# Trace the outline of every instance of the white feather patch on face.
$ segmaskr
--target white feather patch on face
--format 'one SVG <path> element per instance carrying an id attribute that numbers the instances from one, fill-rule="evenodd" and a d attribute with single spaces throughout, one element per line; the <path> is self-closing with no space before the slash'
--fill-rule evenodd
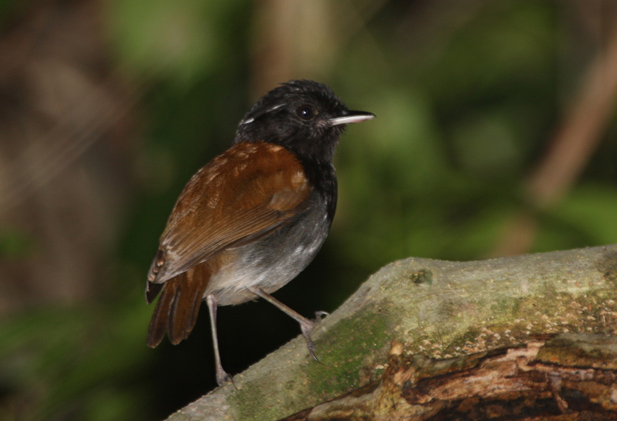
<path id="1" fill-rule="evenodd" d="M 253 121 L 254 123 L 255 118 L 247 118 L 249 119 L 245 119 L 240 122 L 239 125 L 244 125 L 251 124 Z M 276 110 L 284 106 L 286 104 L 279 104 L 267 110 L 267 111 L 263 113 L 266 114 Z"/>

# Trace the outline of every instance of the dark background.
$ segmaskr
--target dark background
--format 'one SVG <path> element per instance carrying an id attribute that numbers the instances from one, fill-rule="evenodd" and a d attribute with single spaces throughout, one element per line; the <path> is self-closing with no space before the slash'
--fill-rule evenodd
<path id="1" fill-rule="evenodd" d="M 386 263 L 409 256 L 461 260 L 607 244 L 617 241 L 616 127 L 613 108 L 617 84 L 617 1 L 466 0 L 262 1 L 146 0 L 6 0 L 0 3 L 0 419 L 74 420 L 161 419 L 215 387 L 208 317 L 204 310 L 190 339 L 175 347 L 166 342 L 153 351 L 144 344 L 152 308 L 144 300 L 145 276 L 170 210 L 190 175 L 230 144 L 237 124 L 254 100 L 279 83 L 293 78 L 310 78 L 329 84 L 350 108 L 372 111 L 378 119 L 348 128 L 336 156 L 340 187 L 339 207 L 329 239 L 312 266 L 275 296 L 308 317 L 316 310 L 334 311 L 368 276 Z M 222 359 L 229 373 L 238 373 L 299 333 L 297 324 L 267 303 L 257 302 L 219 310 Z"/>

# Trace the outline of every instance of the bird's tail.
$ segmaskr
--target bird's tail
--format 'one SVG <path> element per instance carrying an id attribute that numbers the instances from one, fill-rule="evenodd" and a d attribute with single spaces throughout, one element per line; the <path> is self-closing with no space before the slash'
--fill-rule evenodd
<path id="1" fill-rule="evenodd" d="M 152 317 L 148 330 L 147 345 L 153 348 L 159 345 L 167 331 L 170 343 L 176 345 L 188 337 L 195 325 L 200 307 L 210 276 L 207 265 L 202 264 L 167 281 L 162 285 L 161 293 Z"/>

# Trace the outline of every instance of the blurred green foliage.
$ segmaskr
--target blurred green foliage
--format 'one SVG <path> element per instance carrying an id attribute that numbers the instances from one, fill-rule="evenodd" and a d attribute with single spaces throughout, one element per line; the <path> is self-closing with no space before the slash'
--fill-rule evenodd
<path id="1" fill-rule="evenodd" d="M 504 233 L 504 227 L 526 204 L 522 194 L 524 179 L 542 157 L 581 76 L 589 53 L 566 27 L 565 5 L 552 1 L 513 0 L 497 2 L 474 2 L 466 14 L 463 2 L 443 2 L 457 5 L 455 11 L 431 9 L 429 1 L 386 1 L 339 53 L 326 81 L 351 108 L 374 112 L 378 118 L 359 127 L 349 127 L 339 147 L 336 160 L 340 186 L 339 207 L 330 238 L 314 264 L 276 296 L 306 315 L 317 309 L 334 310 L 371 273 L 390 261 L 410 256 L 460 260 L 486 258 Z M 28 309 L 0 325 L 0 418 L 119 420 L 160 418 L 196 398 L 214 385 L 206 313 L 202 314 L 195 333 L 180 347 L 160 346 L 155 352 L 145 349 L 145 334 L 151 310 L 143 301 L 144 276 L 171 207 L 185 182 L 198 168 L 229 145 L 237 123 L 251 104 L 248 92 L 251 68 L 250 44 L 258 44 L 252 20 L 260 2 L 183 0 L 111 1 L 104 16 L 118 66 L 147 88 L 141 103 L 148 124 L 135 166 L 136 187 L 115 256 L 110 256 L 108 283 L 97 302 L 79 307 Z M 614 162 L 617 134 L 613 123 L 600 149 L 570 193 L 552 208 L 536 212 L 539 230 L 531 251 L 545 251 L 611 243 L 617 240 L 611 210 L 617 209 Z M 221 309 L 221 340 L 227 369 L 236 373 L 297 333 L 297 326 L 266 305 L 252 304 L 229 310 Z M 36 246 L 17 232 L 0 232 L 1 258 L 23 255 Z"/>
<path id="2" fill-rule="evenodd" d="M 232 30 L 237 27 L 238 18 L 241 17 L 241 7 L 247 7 L 247 1 L 232 1 L 214 2 L 198 0 L 153 0 L 146 3 L 142 0 L 112 0 L 109 7 L 107 19 L 115 50 L 118 54 L 118 59 L 137 75 L 153 75 L 175 85 L 177 90 L 183 88 L 190 89 L 193 84 L 207 76 L 219 72 L 223 72 L 227 58 L 234 50 L 238 41 Z"/>
<path id="3" fill-rule="evenodd" d="M 27 234 L 17 229 L 10 227 L 4 227 L 0 232 L 0 256 L 7 261 L 25 259 L 30 256 L 35 252 L 34 249 L 36 241 Z"/>

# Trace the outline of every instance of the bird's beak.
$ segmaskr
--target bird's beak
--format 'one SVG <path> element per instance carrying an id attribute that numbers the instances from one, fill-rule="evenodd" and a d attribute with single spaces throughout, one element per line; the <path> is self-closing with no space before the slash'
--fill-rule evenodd
<path id="1" fill-rule="evenodd" d="M 347 115 L 333 118 L 329 120 L 331 126 L 351 124 L 352 123 L 356 123 L 364 121 L 369 120 L 375 117 L 373 113 L 361 111 L 348 111 Z"/>

